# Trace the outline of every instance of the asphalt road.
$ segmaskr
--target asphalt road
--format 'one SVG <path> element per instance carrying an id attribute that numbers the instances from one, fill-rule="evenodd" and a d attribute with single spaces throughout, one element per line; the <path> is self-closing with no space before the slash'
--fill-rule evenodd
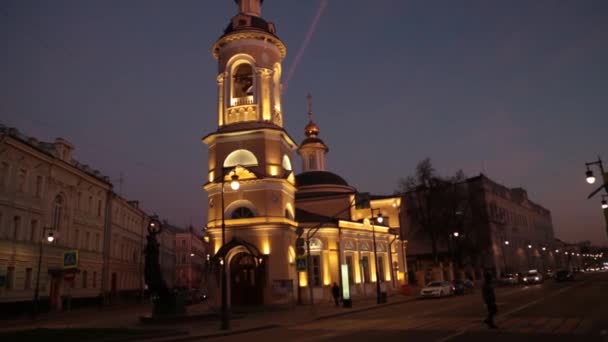
<path id="1" fill-rule="evenodd" d="M 308 323 L 230 336 L 218 337 L 213 341 L 360 341 L 389 340 L 434 341 L 438 342 L 451 341 L 518 341 L 608 341 L 608 273 L 582 275 L 574 282 L 557 283 L 550 279 L 539 285 L 511 287 L 496 289 L 499 311 L 497 322 L 499 329 L 489 329 L 482 322 L 486 312 L 479 291 L 470 295 L 436 299 L 420 300 Z"/>

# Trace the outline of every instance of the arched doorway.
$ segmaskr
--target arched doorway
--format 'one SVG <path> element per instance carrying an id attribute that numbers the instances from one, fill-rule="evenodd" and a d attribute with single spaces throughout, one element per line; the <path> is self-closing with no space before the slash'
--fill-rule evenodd
<path id="1" fill-rule="evenodd" d="M 255 258 L 252 254 L 245 252 L 239 252 L 230 260 L 230 284 L 231 304 L 234 306 L 252 306 L 261 305 L 263 300 L 262 294 L 263 288 L 263 272 Z"/>

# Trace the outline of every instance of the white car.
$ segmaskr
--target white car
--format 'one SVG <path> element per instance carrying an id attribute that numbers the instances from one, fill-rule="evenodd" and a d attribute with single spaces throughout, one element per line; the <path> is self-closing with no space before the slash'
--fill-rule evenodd
<path id="1" fill-rule="evenodd" d="M 440 297 L 452 295 L 454 294 L 454 288 L 452 284 L 446 281 L 434 281 L 436 282 L 431 282 L 425 287 L 421 290 L 420 295 L 422 297 Z"/>
<path id="2" fill-rule="evenodd" d="M 524 284 L 538 284 L 543 282 L 544 280 L 542 274 L 541 274 L 536 270 L 529 270 L 528 272 L 523 275 L 522 280 Z"/>

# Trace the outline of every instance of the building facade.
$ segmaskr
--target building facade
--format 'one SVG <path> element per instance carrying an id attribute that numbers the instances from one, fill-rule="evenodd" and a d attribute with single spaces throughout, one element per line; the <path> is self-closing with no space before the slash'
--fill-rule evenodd
<path id="1" fill-rule="evenodd" d="M 143 287 L 143 253 L 148 215 L 139 208 L 137 202 L 130 202 L 114 193 L 109 179 L 96 170 L 73 159 L 74 146 L 64 139 L 58 138 L 52 143 L 40 141 L 22 134 L 17 129 L 0 126 L 0 305 L 11 305 L 15 308 L 24 307 L 30 308 L 38 286 L 40 301 L 50 308 L 61 309 L 64 305 L 99 301 L 102 297 L 113 298 L 126 294 L 132 295 L 142 293 Z M 161 243 L 163 253 L 161 257 L 167 277 L 172 283 L 175 261 L 175 250 L 174 234 L 169 231 L 163 235 Z M 65 257 L 71 258 L 75 262 L 67 266 Z"/>
<path id="2" fill-rule="evenodd" d="M 482 174 L 476 177 L 469 178 L 461 184 L 467 195 L 467 204 L 458 236 L 454 236 L 450 231 L 438 242 L 438 264 L 432 255 L 429 234 L 412 222 L 406 209 L 402 214 L 404 233 L 408 238 L 408 248 L 410 276 L 416 279 L 421 284 L 430 280 L 468 277 L 480 278 L 483 271 L 490 271 L 499 276 L 505 273 L 524 272 L 530 269 L 547 270 L 556 269 L 556 247 L 550 211 L 529 199 L 526 190 L 519 188 L 508 188 Z"/>
<path id="3" fill-rule="evenodd" d="M 282 61 L 286 54 L 286 47 L 276 34 L 276 27 L 261 17 L 261 0 L 237 0 L 238 12 L 230 21 L 222 36 L 214 44 L 212 52 L 218 63 L 218 77 L 217 130 L 202 138 L 208 149 L 207 183 L 203 187 L 208 194 L 208 233 L 212 241 L 214 275 L 219 278 L 225 266 L 228 303 L 231 307 L 267 304 L 290 304 L 297 300 L 328 300 L 330 285 L 341 280 L 339 268 L 347 263 L 354 284 L 374 284 L 379 275 L 385 287 L 392 284 L 389 256 L 395 245 L 388 226 L 364 223 L 372 215 L 354 211 L 356 190 L 335 174 L 325 171 L 324 155 L 327 151 L 321 141 L 309 140 L 298 146 L 283 127 L 284 117 L 281 100 L 281 86 Z M 302 260 L 295 247 L 298 236 L 305 240 L 309 249 L 306 268 L 298 267 L 296 259 Z M 303 173 L 296 176 L 293 167 L 293 152 L 297 149 L 306 166 Z M 218 278 L 212 297 L 219 304 L 221 282 Z M 372 248 L 380 258 L 369 259 Z M 361 214 L 360 221 L 353 219 L 352 214 Z M 360 270 L 359 260 L 366 266 Z M 366 289 L 361 285 L 361 295 Z M 330 212 L 339 208 L 340 212 Z"/>
<path id="4" fill-rule="evenodd" d="M 203 241 L 203 237 L 191 227 L 187 229 L 176 230 L 176 235 L 175 239 L 176 243 L 175 251 L 176 255 L 176 273 L 175 286 L 182 288 L 197 289 L 201 287 L 203 280 L 208 252 Z"/>

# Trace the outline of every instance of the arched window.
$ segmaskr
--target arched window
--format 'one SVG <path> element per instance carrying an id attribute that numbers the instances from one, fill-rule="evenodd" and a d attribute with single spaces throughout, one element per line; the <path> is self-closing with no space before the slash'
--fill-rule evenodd
<path id="1" fill-rule="evenodd" d="M 244 166 L 253 166 L 258 165 L 257 159 L 253 153 L 247 150 L 241 149 L 232 152 L 227 156 L 223 163 L 223 167 Z"/>
<path id="2" fill-rule="evenodd" d="M 238 208 L 234 210 L 231 216 L 232 220 L 233 219 L 250 218 L 255 216 L 252 210 L 246 207 L 238 207 Z"/>
<path id="3" fill-rule="evenodd" d="M 55 198 L 53 205 L 53 229 L 57 231 L 61 230 L 60 229 L 63 211 L 63 198 L 61 195 L 57 195 Z"/>
<path id="4" fill-rule="evenodd" d="M 287 155 L 283 155 L 282 162 L 282 166 L 285 170 L 292 171 L 292 167 L 291 162 L 288 156 Z"/>
<path id="5" fill-rule="evenodd" d="M 240 98 L 248 96 L 253 95 L 253 69 L 251 65 L 246 63 L 243 63 L 238 66 L 234 72 L 233 77 L 233 97 Z"/>

